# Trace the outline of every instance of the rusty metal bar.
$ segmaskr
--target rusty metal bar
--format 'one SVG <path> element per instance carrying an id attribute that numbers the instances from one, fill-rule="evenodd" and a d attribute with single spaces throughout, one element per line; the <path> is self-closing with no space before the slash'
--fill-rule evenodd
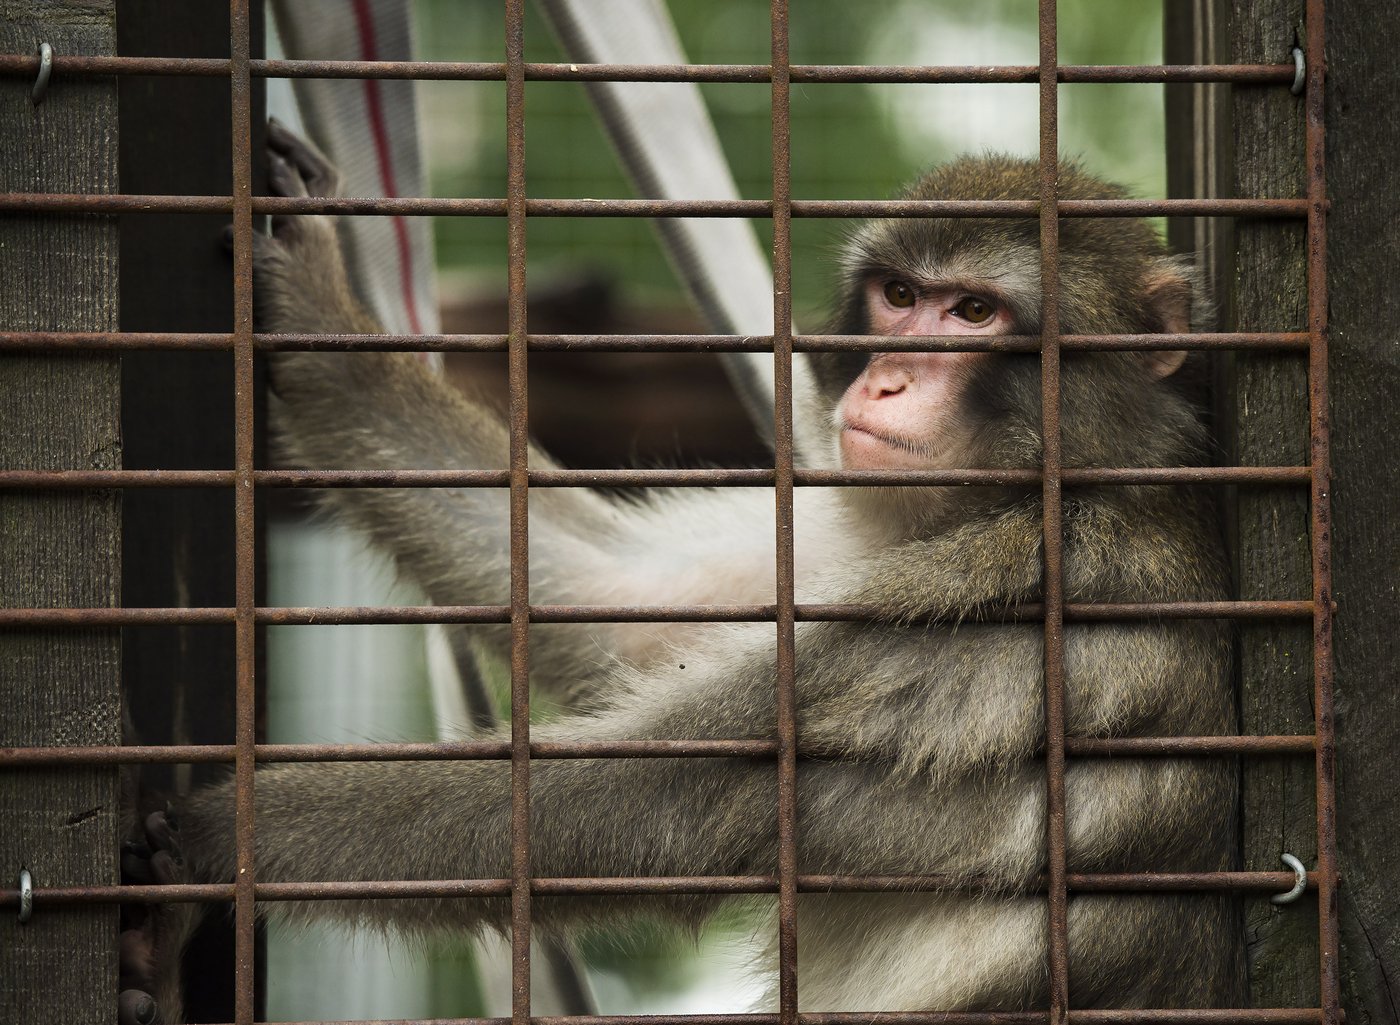
<path id="1" fill-rule="evenodd" d="M 259 352 L 294 351 L 374 351 L 505 352 L 508 344 L 506 334 L 448 334 L 432 335 L 254 334 L 254 344 Z M 0 351 L 79 351 L 232 350 L 232 335 L 215 333 L 69 332 L 0 332 Z M 772 352 L 772 336 L 704 334 L 680 335 L 646 334 L 529 334 L 526 340 L 530 351 L 689 352 Z M 1146 351 L 1180 349 L 1211 351 L 1243 349 L 1307 352 L 1310 337 L 1307 332 L 1222 332 L 1216 333 L 1061 336 L 1061 351 Z M 992 337 L 968 335 L 924 336 L 793 335 L 793 352 L 859 351 L 958 352 L 1039 352 L 1040 336 L 1009 335 Z"/>
<path id="2" fill-rule="evenodd" d="M 782 1025 L 795 1025 L 798 1009 L 797 882 L 797 759 L 795 613 L 793 396 L 791 182 L 789 11 L 787 0 L 770 0 L 772 214 L 773 226 L 773 286 L 774 446 L 776 645 L 777 777 L 778 973 L 779 1020 Z"/>
<path id="3" fill-rule="evenodd" d="M 451 470 L 258 470 L 251 474 L 255 487 L 283 488 L 503 488 L 509 485 L 509 471 Z M 772 487 L 775 471 L 759 468 L 687 468 L 683 469 L 540 469 L 527 472 L 530 486 L 546 488 L 591 487 Z M 1061 477 L 1067 485 L 1126 485 L 1199 484 L 1276 486 L 1310 484 L 1310 467 L 1205 466 L 1201 467 L 1168 467 L 1066 468 Z M 235 484 L 236 472 L 216 470 L 0 470 L 0 489 L 168 488 L 229 487 Z M 964 469 L 938 470 L 794 470 L 793 481 L 797 487 L 903 486 L 1033 486 L 1042 480 L 1038 469 Z"/>
<path id="4" fill-rule="evenodd" d="M 1321 1020 L 1319 1009 L 1250 1009 L 1199 1009 L 1177 1010 L 1141 1009 L 1073 1011 L 1069 1016 L 1070 1025 L 1310 1025 Z M 1048 1020 L 1046 1012 L 855 1012 L 797 1013 L 796 1025 L 1044 1025 Z M 533 1016 L 532 1025 L 781 1025 L 778 1013 L 734 1013 L 722 1014 L 597 1015 Z M 397 1019 L 284 1022 L 280 1025 L 509 1025 L 511 1018 L 467 1018 Z"/>
<path id="5" fill-rule="evenodd" d="M 1315 736 L 1209 736 L 1117 738 L 1066 738 L 1066 755 L 1077 757 L 1176 757 L 1313 755 L 1316 747 Z M 502 740 L 347 744 L 256 744 L 253 754 L 258 763 L 327 762 L 503 760 L 510 758 L 510 744 Z M 233 761 L 235 745 L 143 745 L 139 746 L 53 746 L 0 749 L 0 767 L 36 767 L 72 765 L 149 764 L 213 764 Z M 668 758 L 770 758 L 779 753 L 777 740 L 631 740 L 556 742 L 530 742 L 531 759 Z"/>
<path id="6" fill-rule="evenodd" d="M 1311 551 L 1314 610 L 1313 621 L 1314 714 L 1317 737 L 1315 778 L 1317 819 L 1317 855 L 1320 1000 L 1323 1025 L 1336 1025 L 1340 1020 L 1340 957 L 1335 775 L 1335 729 L 1333 683 L 1330 474 L 1330 422 L 1328 390 L 1327 199 L 1325 169 L 1325 115 L 1324 88 L 1326 77 L 1325 23 L 1323 0 L 1307 0 L 1305 9 L 1307 74 L 1304 102 L 1306 120 L 1305 135 L 1309 212 L 1306 225 L 1308 286 L 1310 463 L 1312 467 L 1311 522 Z"/>
<path id="7" fill-rule="evenodd" d="M 230 0 L 230 85 L 231 89 L 233 284 L 234 316 L 233 334 L 235 463 L 234 499 L 235 509 L 235 803 L 236 876 L 234 902 L 235 938 L 234 1012 L 236 1025 L 252 1025 L 255 1014 L 255 827 L 254 782 L 256 733 L 255 648 L 256 581 L 254 456 L 255 451 L 252 259 L 253 229 L 252 87 L 249 67 L 251 40 L 249 0 Z"/>
<path id="8" fill-rule="evenodd" d="M 1249 1009 L 1197 1009 L 1177 1010 L 1139 1009 L 1074 1011 L 1069 1014 L 1070 1025 L 1311 1025 L 1321 1019 L 1319 1009 Z M 795 1018 L 797 1025 L 1044 1025 L 1048 1020 L 1046 1012 L 799 1012 Z M 536 1016 L 531 1019 L 533 1025 L 781 1025 L 778 1013 L 734 1013 L 730 1014 L 685 1014 Z M 509 1025 L 511 1018 L 470 1017 L 466 1018 L 394 1019 L 283 1022 L 279 1025 Z"/>
<path id="9" fill-rule="evenodd" d="M 261 59 L 248 62 L 254 78 L 397 79 L 466 81 L 505 81 L 508 65 L 498 62 L 364 61 Z M 760 83 L 771 81 L 770 65 L 722 64 L 713 65 L 596 63 L 574 64 L 532 62 L 523 65 L 525 81 L 719 82 Z M 1034 65 L 982 66 L 792 65 L 789 80 L 801 83 L 925 84 L 946 83 L 1036 83 L 1038 70 Z M 1292 64 L 1225 64 L 1221 65 L 1067 65 L 1057 69 L 1059 80 L 1068 83 L 1185 82 L 1230 82 L 1279 85 L 1293 81 Z M 214 58 L 90 56 L 54 54 L 53 73 L 59 75 L 131 75 L 223 77 L 230 73 L 230 61 Z M 34 76 L 40 61 L 34 54 L 0 54 L 0 74 Z"/>
<path id="10" fill-rule="evenodd" d="M 374 198 L 354 197 L 286 197 L 255 196 L 251 207 L 255 214 L 326 214 L 338 216 L 439 216 L 506 217 L 508 200 L 484 198 L 415 197 Z M 790 216 L 801 218 L 1033 218 L 1039 215 L 1039 204 L 1032 200 L 791 200 Z M 1215 216 L 1273 218 L 1306 218 L 1309 207 L 1307 199 L 1279 198 L 1242 199 L 1109 199 L 1064 201 L 1059 206 L 1060 217 L 1132 217 Z M 527 216 L 556 217 L 610 217 L 653 218 L 666 217 L 771 218 L 773 207 L 769 200 L 563 199 L 531 199 L 524 203 Z M 197 196 L 0 192 L 0 212 L 51 213 L 140 213 L 149 212 L 232 213 L 229 196 Z"/>
<path id="11" fill-rule="evenodd" d="M 359 899 L 452 899 L 509 895 L 511 880 L 503 879 L 331 881 L 256 884 L 255 895 L 259 902 Z M 542 877 L 531 880 L 535 893 L 553 896 L 603 895 L 752 894 L 778 893 L 779 883 L 776 875 L 740 876 L 612 877 Z M 1213 872 L 1209 873 L 1082 873 L 1069 876 L 1071 888 L 1084 893 L 1179 892 L 1231 892 L 1265 894 L 1287 891 L 1296 880 L 1292 872 Z M 234 897 L 234 884 L 132 885 L 37 888 L 32 892 L 36 905 L 69 906 L 96 903 L 137 904 L 226 902 Z M 797 875 L 797 891 L 809 893 L 946 892 L 1007 892 L 1008 885 L 1004 879 L 932 875 Z M 1013 888 L 1018 892 L 1044 891 L 1047 879 L 1042 877 Z M 19 903 L 18 890 L 0 890 L 0 908 Z M 1307 888 L 1316 889 L 1317 873 L 1308 873 Z"/>
<path id="12" fill-rule="evenodd" d="M 510 650 L 511 879 L 509 888 L 512 930 L 512 1025 L 530 1025 L 530 999 L 532 911 L 530 829 L 529 549 L 528 544 L 528 417 L 527 282 L 526 278 L 527 214 L 525 149 L 524 0 L 505 0 L 507 171 L 509 424 Z"/>
<path id="13" fill-rule="evenodd" d="M 1065 1024 L 1069 1005 L 1065 777 L 1066 768 L 1064 634 L 1064 603 L 1060 400 L 1059 279 L 1058 153 L 1057 0 L 1039 0 L 1040 251 L 1042 307 L 1041 372 L 1043 488 L 1042 493 L 1044 579 L 1044 684 L 1048 900 L 1047 951 L 1049 1019 L 1052 1025 Z"/>
<path id="14" fill-rule="evenodd" d="M 258 625 L 299 626 L 417 624 L 509 624 L 510 607 L 497 605 L 467 606 L 409 606 L 319 607 L 255 607 L 254 620 Z M 1063 616 L 1066 621 L 1135 621 L 1161 619 L 1237 619 L 1244 620 L 1313 618 L 1316 604 L 1310 600 L 1123 603 L 1064 603 Z M 235 622 L 235 609 L 226 607 L 116 608 L 0 608 L 0 628 L 73 629 L 96 627 L 170 625 L 221 625 Z M 572 623 L 775 622 L 777 605 L 747 605 L 673 605 L 651 606 L 535 605 L 528 610 L 531 623 Z M 882 621 L 889 611 L 877 605 L 853 603 L 798 604 L 794 606 L 797 621 Z M 987 609 L 967 622 L 1016 622 L 1041 620 L 1045 614 L 1042 603 L 1027 603 L 1003 609 Z"/>

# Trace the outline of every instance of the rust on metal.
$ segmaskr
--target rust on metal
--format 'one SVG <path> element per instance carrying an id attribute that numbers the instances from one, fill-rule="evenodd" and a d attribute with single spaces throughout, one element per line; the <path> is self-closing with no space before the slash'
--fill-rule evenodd
<path id="1" fill-rule="evenodd" d="M 381 61 L 260 59 L 247 62 L 251 77 L 278 78 L 451 80 L 456 81 L 506 81 L 509 64 L 498 62 Z M 759 83 L 771 81 L 770 65 L 721 64 L 707 65 L 530 62 L 522 64 L 525 81 L 717 82 Z M 792 83 L 956 83 L 980 84 L 1037 82 L 1038 68 L 1034 65 L 984 66 L 792 65 L 789 74 Z M 1057 68 L 1058 81 L 1069 83 L 1176 82 L 1232 82 L 1258 84 L 1291 84 L 1294 74 L 1293 64 L 1256 64 L 1252 65 L 1068 65 Z M 224 77 L 232 73 L 230 60 L 210 58 L 54 55 L 53 70 L 62 75 L 120 75 Z M 0 74 L 34 76 L 40 63 L 34 54 L 0 54 Z"/>
<path id="2" fill-rule="evenodd" d="M 260 883 L 254 887 L 259 902 L 315 900 L 456 898 L 509 895 L 511 879 L 485 879 L 332 881 Z M 619 895 L 734 894 L 778 893 L 779 883 L 777 875 L 736 875 L 732 876 L 546 877 L 531 879 L 534 893 L 552 896 Z M 1089 893 L 1155 892 L 1241 892 L 1270 895 L 1293 884 L 1295 877 L 1292 872 L 1212 872 L 1208 873 L 1070 874 L 1067 881 L 1073 891 Z M 799 875 L 794 878 L 797 891 L 811 893 L 920 892 L 1040 892 L 1047 887 L 1043 876 L 1012 887 L 1002 878 L 933 875 Z M 227 902 L 234 897 L 234 884 L 77 886 L 34 889 L 35 903 L 55 906 L 100 903 L 142 904 Z M 0 890 L 0 908 L 19 903 L 19 890 Z M 1317 888 L 1316 872 L 1307 874 L 1307 887 Z"/>
<path id="3" fill-rule="evenodd" d="M 506 352 L 507 336 L 503 334 L 408 334 L 404 335 L 286 334 L 254 334 L 254 343 L 259 352 L 292 351 L 373 351 Z M 529 334 L 526 341 L 530 351 L 680 352 L 772 352 L 771 335 L 669 334 Z M 211 333 L 145 332 L 25 332 L 0 332 L 0 351 L 79 351 L 232 350 L 232 335 Z M 1116 335 L 1061 335 L 1061 351 L 1142 351 L 1184 349 L 1203 351 L 1251 349 L 1307 352 L 1310 340 L 1308 332 L 1218 332 L 1214 333 Z M 793 352 L 853 351 L 858 352 L 1039 352 L 1040 336 L 1012 335 L 990 337 L 971 335 L 919 336 L 793 335 Z"/>
<path id="4" fill-rule="evenodd" d="M 1047 933 L 1048 1004 L 1051 1025 L 1064 1025 L 1069 1007 L 1065 763 L 1064 577 L 1063 572 L 1062 485 L 1060 412 L 1059 265 L 1058 131 L 1057 50 L 1057 0 L 1039 0 L 1040 258 L 1042 288 L 1041 353 L 1044 642 L 1044 679 L 1048 928 Z"/>
<path id="5" fill-rule="evenodd" d="M 1325 169 L 1325 116 L 1324 87 L 1326 76 L 1325 21 L 1323 0 L 1307 0 L 1305 12 L 1307 76 L 1304 96 L 1308 215 L 1306 226 L 1309 352 L 1308 363 L 1311 487 L 1311 561 L 1313 596 L 1313 659 L 1315 728 L 1317 736 L 1315 771 L 1316 804 L 1320 999 L 1323 1025 L 1334 1025 L 1341 1020 L 1339 958 L 1340 954 L 1335 775 L 1335 718 L 1333 684 L 1330 472 L 1330 424 L 1328 384 L 1327 199 Z"/>
<path id="6" fill-rule="evenodd" d="M 773 323 L 775 512 L 776 672 L 777 763 L 778 973 L 779 1022 L 794 1025 L 798 1012 L 797 867 L 797 759 L 795 613 L 795 562 L 792 306 L 791 179 L 789 14 L 787 0 L 770 0 L 772 218 L 773 226 Z"/>
<path id="7" fill-rule="evenodd" d="M 525 155 L 524 0 L 505 0 L 507 172 L 508 337 L 509 421 L 510 711 L 511 814 L 510 819 L 511 863 L 510 895 L 512 932 L 511 1019 L 513 1025 L 530 1025 L 530 999 L 532 910 L 530 861 L 529 636 L 528 459 L 526 237 L 527 204 Z"/>
<path id="8" fill-rule="evenodd" d="M 255 486 L 273 488 L 499 488 L 509 486 L 509 470 L 371 470 L 255 470 L 252 475 Z M 527 471 L 529 486 L 545 488 L 593 487 L 773 487 L 775 471 L 758 468 L 545 469 Z M 1064 468 L 1061 479 L 1065 485 L 1146 485 L 1179 484 L 1258 485 L 1311 484 L 1311 467 L 1204 466 L 1200 467 L 1122 467 Z M 237 476 L 234 470 L 0 470 L 0 489 L 179 488 L 233 486 Z M 968 469 L 934 470 L 793 470 L 793 484 L 799 487 L 902 486 L 1031 486 L 1041 483 L 1041 472 L 1033 469 Z"/>
<path id="9" fill-rule="evenodd" d="M 1065 738 L 1066 753 L 1078 757 L 1171 757 L 1228 755 L 1266 756 L 1315 754 L 1316 736 L 1249 736 Z M 508 741 L 470 740 L 462 741 L 344 744 L 256 744 L 253 756 L 258 763 L 507 760 L 512 750 Z M 234 761 L 235 745 L 134 745 L 130 746 L 53 746 L 0 748 L 0 767 L 47 767 L 67 765 L 166 764 L 214 764 Z M 779 753 L 778 741 L 710 739 L 692 740 L 647 739 L 602 741 L 530 742 L 531 759 L 706 758 L 773 758 Z"/>
<path id="10" fill-rule="evenodd" d="M 253 620 L 259 625 L 493 624 L 511 622 L 509 606 L 255 607 Z M 1157 619 L 1237 619 L 1244 620 L 1313 618 L 1316 603 L 1303 600 L 1133 603 L 1064 603 L 1063 616 L 1066 621 L 1150 620 Z M 218 625 L 236 622 L 234 608 L 103 608 L 0 608 L 0 628 L 75 629 L 94 627 L 169 625 Z M 641 606 L 535 605 L 528 610 L 530 621 L 540 623 L 567 623 L 776 622 L 777 605 L 721 605 Z M 877 605 L 858 603 L 798 604 L 794 606 L 797 621 L 884 621 L 891 612 Z M 1046 608 L 1040 603 L 1027 603 L 1009 608 L 988 609 L 967 621 L 1013 622 L 1043 620 Z"/>
<path id="11" fill-rule="evenodd" d="M 433 216 L 506 217 L 509 200 L 481 198 L 415 197 L 377 198 L 355 197 L 259 197 L 252 199 L 253 214 L 324 214 L 340 216 Z M 895 200 L 791 200 L 787 207 L 792 218 L 1032 218 L 1040 215 L 1037 201 L 1007 200 Z M 773 206 L 769 200 L 643 199 L 533 199 L 524 201 L 526 215 L 549 217 L 620 217 L 772 218 Z M 1256 199 L 1110 199 L 1063 201 L 1059 206 L 1060 217 L 1248 216 L 1305 219 L 1310 208 L 1306 199 L 1260 198 Z M 38 193 L 0 193 L 0 212 L 49 213 L 141 213 L 145 212 L 232 213 L 230 197 L 108 194 Z"/>
<path id="12" fill-rule="evenodd" d="M 233 326 L 235 473 L 233 501 L 235 508 L 235 809 L 236 873 L 234 910 L 235 932 L 235 976 L 234 999 L 236 1025 L 252 1025 L 255 1013 L 255 863 L 254 780 L 256 733 L 255 669 L 256 665 L 256 582 L 254 454 L 255 408 L 252 267 L 253 223 L 252 90 L 249 69 L 251 38 L 249 0 L 230 0 L 230 63 L 232 152 Z"/>

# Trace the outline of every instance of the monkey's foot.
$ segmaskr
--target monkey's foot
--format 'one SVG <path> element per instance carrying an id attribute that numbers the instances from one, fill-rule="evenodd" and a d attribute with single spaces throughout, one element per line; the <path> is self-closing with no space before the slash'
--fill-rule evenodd
<path id="1" fill-rule="evenodd" d="M 120 987 L 118 1025 L 150 1025 L 183 1019 L 180 987 L 181 955 L 202 914 L 201 905 L 191 903 L 124 905 L 119 951 Z M 173 812 L 154 812 L 145 819 L 141 838 L 125 842 L 121 857 L 122 883 L 129 885 L 173 885 L 191 882 L 191 876 L 181 852 L 180 838 Z"/>

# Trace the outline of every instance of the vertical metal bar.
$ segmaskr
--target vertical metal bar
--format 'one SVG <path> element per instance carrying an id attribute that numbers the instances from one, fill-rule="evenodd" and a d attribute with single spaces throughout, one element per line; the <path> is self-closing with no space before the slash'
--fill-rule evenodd
<path id="1" fill-rule="evenodd" d="M 249 0 L 230 0 L 230 51 L 232 159 L 232 217 L 234 260 L 234 294 L 235 542 L 235 652 L 236 686 L 235 772 L 236 787 L 235 972 L 235 1025 L 253 1025 L 255 1004 L 254 803 L 255 687 L 255 601 L 254 368 L 252 268 L 252 192 L 250 43 L 251 39 Z"/>
<path id="2" fill-rule="evenodd" d="M 1328 325 L 1324 85 L 1326 73 L 1324 3 L 1320 0 L 1308 0 L 1305 13 L 1307 74 L 1305 100 L 1305 140 L 1308 175 L 1308 214 L 1307 218 L 1310 442 L 1311 484 L 1311 543 L 1313 591 L 1314 699 L 1317 738 L 1316 753 L 1317 861 L 1319 923 L 1320 995 L 1323 1025 L 1337 1025 L 1340 1015 L 1339 936 L 1337 878 L 1335 766 L 1335 727 L 1333 702 L 1330 477 L 1330 433 L 1328 399 Z"/>
<path id="3" fill-rule="evenodd" d="M 526 211 L 523 31 L 524 27 L 524 0 L 506 0 L 507 174 L 508 264 L 509 462 L 510 468 L 511 792 L 512 1025 L 528 1025 L 530 1019 L 531 949 L 530 813 L 529 790 L 529 712 L 528 437 L 526 310 Z"/>
<path id="4" fill-rule="evenodd" d="M 781 1025 L 795 1025 L 798 1006 L 796 914 L 797 894 L 795 660 L 794 507 L 792 373 L 790 117 L 788 15 L 787 0 L 771 0 L 771 77 L 773 268 L 774 428 L 776 535 L 776 698 L 778 745 L 778 839 L 779 1003 Z"/>
<path id="5" fill-rule="evenodd" d="M 1045 709 L 1047 798 L 1048 916 L 1048 960 L 1050 1024 L 1061 1025 L 1067 1020 L 1068 1002 L 1067 872 L 1066 855 L 1064 670 L 1060 399 L 1060 348 L 1058 310 L 1058 197 L 1057 0 L 1039 0 L 1040 229 L 1042 288 L 1042 377 Z"/>

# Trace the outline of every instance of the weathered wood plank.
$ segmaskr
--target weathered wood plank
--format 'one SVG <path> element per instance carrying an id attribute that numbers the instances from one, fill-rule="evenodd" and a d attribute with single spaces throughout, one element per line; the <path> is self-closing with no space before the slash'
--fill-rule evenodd
<path id="1" fill-rule="evenodd" d="M 1231 459 L 1244 464 L 1302 465 L 1308 462 L 1306 362 L 1296 354 L 1239 353 L 1234 360 L 1234 423 Z M 1311 594 L 1307 493 L 1294 489 L 1242 489 L 1237 499 L 1237 576 L 1240 598 L 1308 598 Z M 1248 623 L 1240 626 L 1241 724 L 1246 733 L 1312 733 L 1311 629 L 1306 623 Z M 1232 309 L 1239 330 L 1301 330 L 1307 325 L 1304 229 L 1301 222 L 1241 220 L 1237 224 Z M 1311 866 L 1317 856 L 1313 765 L 1309 759 L 1248 759 L 1243 768 L 1244 868 L 1281 871 L 1280 854 L 1287 851 Z M 1241 196 L 1304 196 L 1303 102 L 1283 88 L 1237 86 L 1234 90 L 1234 123 L 1248 128 L 1235 133 L 1235 192 Z M 1252 999 L 1256 1006 L 1318 1006 L 1317 903 L 1311 898 L 1282 908 L 1259 900 L 1246 903 Z M 1238 62 L 1285 62 L 1301 26 L 1301 5 L 1293 0 L 1234 0 L 1231 56 Z"/>
<path id="2" fill-rule="evenodd" d="M 1339 811 L 1344 1002 L 1350 1025 L 1378 1025 L 1400 1021 L 1400 758 L 1400 632 L 1395 628 L 1400 595 L 1400 540 L 1396 527 L 1400 506 L 1400 423 L 1394 413 L 1400 384 L 1400 176 L 1396 158 L 1400 148 L 1400 61 L 1400 20 L 1392 0 L 1328 0 L 1327 169 L 1330 196 L 1329 243 L 1334 570 L 1334 597 L 1339 607 L 1336 630 Z"/>
<path id="3" fill-rule="evenodd" d="M 120 568 L 120 508 L 112 493 L 0 493 L 0 604 L 8 606 L 100 606 L 117 604 Z M 114 631 L 0 633 L 0 744 L 110 744 L 120 741 L 120 641 Z M 116 357 L 98 355 L 0 356 L 0 465 L 12 468 L 114 468 L 120 466 L 119 369 Z M 112 330 L 117 326 L 117 237 L 111 218 L 10 216 L 0 219 L 0 325 L 12 329 Z M 11 887 L 21 866 L 28 866 L 38 886 L 116 883 L 117 775 L 115 769 L 67 769 L 0 773 L 0 872 Z M 114 907 L 55 909 L 39 906 L 31 923 L 20 925 L 13 914 L 1 915 L 0 1019 L 28 1023 L 104 1022 L 115 1019 L 117 914 Z M 56 76 L 42 104 L 31 105 L 28 80 L 0 79 L 0 136 L 6 143 L 0 166 L 0 191 L 117 191 L 116 88 L 109 79 L 64 80 Z M 45 40 L 59 53 L 113 53 L 116 45 L 112 0 L 61 3 L 0 0 L 0 52 L 33 52 Z"/>

